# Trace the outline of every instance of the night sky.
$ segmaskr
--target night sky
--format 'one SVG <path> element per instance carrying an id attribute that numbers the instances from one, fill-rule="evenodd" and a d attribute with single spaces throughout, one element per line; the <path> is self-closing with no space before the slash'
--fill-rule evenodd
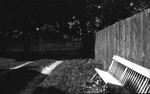
<path id="1" fill-rule="evenodd" d="M 56 22 L 58 22 L 58 24 L 64 28 L 63 24 L 65 24 L 65 25 L 70 21 L 71 21 L 74 16 L 76 16 L 80 21 L 85 22 L 84 24 L 90 20 L 94 21 L 96 17 L 100 19 L 101 21 L 99 30 L 105 28 L 103 27 L 108 26 L 120 20 L 128 17 L 132 14 L 136 13 L 137 9 L 141 11 L 142 6 L 143 7 L 142 3 L 139 3 L 139 0 L 138 1 L 130 0 L 129 1 L 123 0 L 122 1 L 118 0 L 114 1 L 115 0 L 101 0 L 103 1 L 97 0 L 0 0 L 0 29 L 4 28 L 5 29 L 7 28 L 22 27 L 26 28 L 25 25 L 30 25 L 34 23 L 38 24 L 40 27 L 45 24 L 52 24 Z M 84 18 L 88 16 L 90 18 Z M 59 27 L 60 29 L 61 31 L 61 27 Z"/>
<path id="2" fill-rule="evenodd" d="M 42 21 L 46 22 L 49 21 L 54 18 L 62 18 L 70 16 L 76 13 L 76 14 L 82 11 L 83 2 L 75 0 L 0 0 L 0 18 L 1 22 L 0 23 L 4 25 L 8 25 L 12 23 L 16 24 L 20 24 L 23 21 L 37 21 L 41 22 Z"/>

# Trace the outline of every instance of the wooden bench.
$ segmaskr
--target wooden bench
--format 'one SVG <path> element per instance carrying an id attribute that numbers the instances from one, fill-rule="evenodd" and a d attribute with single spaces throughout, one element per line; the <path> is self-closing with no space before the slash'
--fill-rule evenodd
<path id="1" fill-rule="evenodd" d="M 150 93 L 150 70 L 134 63 L 132 63 L 132 62 L 125 59 L 121 57 L 114 55 L 113 58 L 112 62 L 108 70 L 109 71 L 104 71 L 97 68 L 95 68 L 95 70 L 106 84 L 113 84 L 118 86 L 122 86 L 126 88 L 128 90 L 134 93 Z"/>

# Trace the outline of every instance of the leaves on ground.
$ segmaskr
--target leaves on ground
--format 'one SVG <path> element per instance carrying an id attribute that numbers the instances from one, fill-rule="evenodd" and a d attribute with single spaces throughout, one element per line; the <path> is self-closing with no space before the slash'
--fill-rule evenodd
<path id="1" fill-rule="evenodd" d="M 97 68 L 102 69 L 102 64 L 98 61 L 90 59 L 74 59 L 72 60 L 66 60 L 54 69 L 52 73 L 43 80 L 43 82 L 38 86 L 41 87 L 47 88 L 51 87 L 55 87 L 59 89 L 68 93 L 86 93 L 90 92 L 91 93 L 97 92 L 101 93 L 106 91 L 104 90 L 106 85 L 105 84 L 97 85 L 92 84 L 92 89 L 90 88 L 86 88 L 89 87 L 85 84 L 88 83 L 94 74 L 96 73 L 94 69 L 97 67 Z M 102 80 L 101 83 L 103 83 Z"/>

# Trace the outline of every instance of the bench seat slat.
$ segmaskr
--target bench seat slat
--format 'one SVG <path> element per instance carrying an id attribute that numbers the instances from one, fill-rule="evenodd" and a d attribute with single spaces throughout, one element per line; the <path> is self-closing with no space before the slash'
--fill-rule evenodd
<path id="1" fill-rule="evenodd" d="M 141 88 L 141 93 L 144 93 L 145 88 L 147 85 L 148 79 L 145 79 L 145 80 Z"/>
<path id="2" fill-rule="evenodd" d="M 135 71 L 146 77 L 150 79 L 150 70 L 137 64 L 133 63 L 132 62 L 125 59 L 121 57 L 114 55 L 113 57 L 113 61 L 114 60 L 128 67 L 129 68 L 130 68 Z"/>
<path id="3" fill-rule="evenodd" d="M 140 94 L 141 92 L 142 86 L 145 79 L 144 78 L 143 76 L 142 79 L 140 83 L 139 88 L 137 89 Z"/>
<path id="4" fill-rule="evenodd" d="M 134 74 L 133 79 L 134 77 L 133 82 L 132 80 L 134 91 L 135 89 L 136 84 L 135 81 L 136 83 L 136 79 L 137 77 L 136 72 L 134 72 L 133 76 Z"/>
<path id="5" fill-rule="evenodd" d="M 126 67 L 122 75 L 119 80 L 122 84 L 124 81 L 123 77 L 124 78 L 126 77 L 124 77 L 126 72 L 128 68 Z"/>
<path id="6" fill-rule="evenodd" d="M 150 84 L 146 90 L 146 93 L 150 93 Z"/>
<path id="7" fill-rule="evenodd" d="M 95 68 L 95 70 L 100 76 L 107 85 L 108 83 L 120 86 L 123 86 L 121 83 L 108 72 L 101 70 L 97 68 Z"/>
<path id="8" fill-rule="evenodd" d="M 150 70 L 137 64 L 136 64 L 121 57 L 114 55 L 113 58 L 113 60 L 110 66 L 108 71 L 104 71 L 97 68 L 95 68 L 95 70 L 97 73 L 102 79 L 106 84 L 112 84 L 125 87 L 127 89 L 135 93 L 150 93 Z"/>

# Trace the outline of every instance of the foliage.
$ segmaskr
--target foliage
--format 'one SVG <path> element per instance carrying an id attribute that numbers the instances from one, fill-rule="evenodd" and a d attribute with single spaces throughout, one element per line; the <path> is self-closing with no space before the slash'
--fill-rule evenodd
<path id="1" fill-rule="evenodd" d="M 114 23 L 114 22 L 121 21 L 119 20 L 124 19 L 130 16 L 146 9 L 150 7 L 150 1 L 148 0 L 87 0 L 87 15 L 89 19 L 89 23 L 93 25 L 89 27 L 91 27 L 95 30 L 103 29 L 104 28 Z M 100 23 L 96 23 L 97 20 Z M 95 21 L 95 25 L 94 23 Z"/>
<path id="2" fill-rule="evenodd" d="M 132 0 L 129 4 L 127 8 L 127 10 L 129 10 L 131 14 L 132 15 L 133 15 L 139 12 L 143 11 L 148 8 L 150 8 L 150 1 L 148 0 Z"/>
<path id="3" fill-rule="evenodd" d="M 7 39 L 12 40 L 10 39 L 20 40 L 24 39 L 28 41 L 28 39 L 32 39 L 37 40 L 41 37 L 45 39 L 53 39 L 64 38 L 68 39 L 85 37 L 87 40 L 90 36 L 92 37 L 94 36 L 96 32 L 116 22 L 126 18 L 134 14 L 144 10 L 150 7 L 150 1 L 148 0 L 70 0 L 72 1 L 66 0 L 63 1 L 59 0 L 46 0 L 44 1 L 40 0 L 34 1 L 36 0 L 24 1 L 25 0 L 18 1 L 18 0 L 10 2 L 7 3 L 3 1 L 2 3 L 6 3 L 6 6 L 8 3 L 8 9 L 12 9 L 11 12 L 8 10 L 4 11 L 3 9 L 2 14 L 4 15 L 0 18 L 2 19 L 0 23 L 4 25 L 1 25 L 0 36 L 1 40 Z M 36 32 L 36 28 L 40 28 L 38 32 Z M 15 33 L 13 32 L 17 30 L 18 32 Z M 20 35 L 19 31 L 20 32 L 22 32 Z M 6 9 L 6 7 L 3 8 Z M 86 36 L 89 35 L 89 37 Z"/>

